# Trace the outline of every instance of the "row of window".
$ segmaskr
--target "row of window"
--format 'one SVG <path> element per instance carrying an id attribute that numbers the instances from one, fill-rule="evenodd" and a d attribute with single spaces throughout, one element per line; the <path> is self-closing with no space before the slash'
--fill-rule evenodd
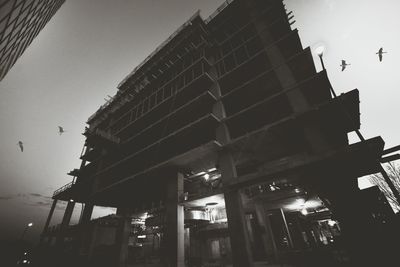
<path id="1" fill-rule="evenodd" d="M 172 79 L 179 73 L 184 69 L 189 66 L 200 57 L 204 56 L 204 44 L 207 43 L 206 38 L 204 35 L 204 30 L 200 27 L 192 33 L 187 37 L 181 40 L 176 42 L 174 46 L 169 49 L 174 52 L 174 53 L 164 58 L 155 65 L 158 66 L 154 69 L 148 70 L 140 77 L 133 82 L 133 87 L 137 88 L 136 92 L 142 90 L 144 86 L 148 84 L 150 80 L 157 83 L 158 87 L 162 85 Z M 152 73 L 149 78 L 148 73 Z"/>
<path id="2" fill-rule="evenodd" d="M 234 17 L 230 17 L 226 20 L 217 26 L 217 29 L 214 35 L 217 42 L 220 43 L 224 42 L 224 41 L 232 36 L 247 24 L 249 23 L 249 17 L 247 13 L 246 12 L 242 12 L 242 13 L 237 14 L 236 13 Z"/>
<path id="3" fill-rule="evenodd" d="M 242 64 L 262 50 L 263 46 L 261 40 L 257 37 L 259 36 L 255 36 L 240 47 L 233 50 L 226 56 L 222 59 L 217 62 L 216 66 L 219 77 L 220 77 L 231 71 L 238 66 Z"/>
<path id="4" fill-rule="evenodd" d="M 183 79 L 190 80 L 191 73 L 187 72 L 185 78 L 176 77 L 182 75 L 184 71 L 206 55 L 205 47 L 208 42 L 205 36 L 205 31 L 200 24 L 198 28 L 194 29 L 189 35 L 173 43 L 173 45 L 168 49 L 175 52 L 168 55 L 161 56 L 162 59 L 157 62 L 158 70 L 153 69 L 152 72 L 148 71 L 132 82 L 128 82 L 132 85 L 122 85 L 123 87 L 128 86 L 123 90 L 136 91 L 136 94 L 134 100 L 129 100 L 130 104 L 122 104 L 118 110 L 113 116 L 118 118 L 123 116 L 127 112 L 145 98 L 155 93 L 160 87 L 180 87 L 180 80 Z M 109 122 L 105 117 L 99 119 L 96 124 L 106 128 Z M 193 75 L 195 76 L 200 73 L 200 66 L 195 65 Z M 135 90 L 131 88 L 135 86 Z"/>
<path id="5" fill-rule="evenodd" d="M 133 122 L 141 117 L 153 109 L 160 104 L 180 91 L 208 70 L 211 66 L 204 60 L 200 60 L 181 75 L 177 77 L 171 82 L 159 89 L 149 96 L 145 98 L 126 113 L 117 121 L 111 126 L 111 132 L 114 134 L 118 132 L 123 128 L 129 123 Z"/>
<path id="6" fill-rule="evenodd" d="M 201 73 L 201 65 L 194 64 L 204 57 L 205 53 L 204 48 L 199 48 L 198 51 L 194 51 L 197 53 L 191 53 L 186 56 L 190 59 L 186 59 L 185 68 L 175 68 L 178 66 L 183 66 L 180 64 L 175 65 L 177 66 L 171 67 L 170 75 L 164 75 L 165 78 L 161 79 L 157 82 L 147 82 L 147 89 L 143 90 L 136 96 L 131 103 L 131 105 L 136 105 L 145 98 L 148 97 L 160 88 L 163 87 L 181 87 L 180 83 L 181 77 L 185 71 L 185 80 L 190 80 L 191 72 L 186 70 L 193 65 L 194 71 L 193 75 L 196 76 Z M 130 107 L 126 105 L 126 106 L 121 108 L 114 116 L 119 117 L 130 109 Z"/>
<path id="7" fill-rule="evenodd" d="M 243 28 L 238 32 L 231 38 L 226 41 L 222 44 L 221 45 L 216 55 L 216 59 L 218 60 L 230 53 L 233 50 L 237 48 L 245 43 L 249 40 L 256 35 L 256 31 L 253 25 L 254 24 L 248 24 L 247 26 Z"/>

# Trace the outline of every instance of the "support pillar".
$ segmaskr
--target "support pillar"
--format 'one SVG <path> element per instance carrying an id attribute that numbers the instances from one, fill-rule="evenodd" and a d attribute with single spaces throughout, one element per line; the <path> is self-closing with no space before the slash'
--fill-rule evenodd
<path id="1" fill-rule="evenodd" d="M 238 267 L 253 266 L 253 262 L 250 242 L 249 238 L 249 234 L 246 228 L 245 216 L 243 207 L 241 194 L 238 189 L 229 189 L 224 192 L 225 203 L 232 253 L 233 266 Z M 222 182 L 226 181 L 230 179 L 234 179 L 237 177 L 236 168 L 232 154 L 228 151 L 221 151 L 218 159 Z M 223 102 L 221 100 L 221 91 L 219 85 L 215 84 L 213 89 L 213 93 L 219 100 L 213 105 L 213 113 L 217 118 L 222 120 L 227 117 Z M 216 140 L 223 145 L 229 143 L 230 139 L 230 135 L 229 130 L 226 124 L 223 122 L 216 128 Z"/>
<path id="2" fill-rule="evenodd" d="M 66 208 L 62 221 L 59 231 L 57 234 L 56 243 L 56 245 L 60 245 L 62 244 L 64 240 L 64 236 L 70 222 L 71 217 L 75 206 L 75 202 L 73 201 L 69 201 Z"/>
<path id="3" fill-rule="evenodd" d="M 48 230 L 48 227 L 52 218 L 58 199 L 54 199 L 46 221 L 45 224 L 43 231 L 40 238 L 40 243 L 42 243 L 46 234 Z"/>
<path id="4" fill-rule="evenodd" d="M 79 223 L 79 232 L 80 230 L 79 237 L 79 253 L 82 254 L 86 254 L 88 250 L 88 245 L 89 247 L 91 237 L 90 236 L 89 229 L 89 225 L 94 206 L 94 205 L 90 203 L 86 203 L 84 207 L 83 212 L 80 218 Z"/>
<path id="5" fill-rule="evenodd" d="M 90 222 L 91 216 L 93 211 L 94 205 L 90 203 L 86 203 L 84 207 L 84 208 L 81 218 L 80 216 L 79 224 L 88 224 L 86 223 Z"/>
<path id="6" fill-rule="evenodd" d="M 265 211 L 265 207 L 260 203 L 256 203 L 255 205 L 255 209 L 259 225 L 262 226 L 263 230 L 262 237 L 263 243 L 267 256 L 268 261 L 271 262 L 277 262 L 278 258 L 278 252 L 275 241 L 273 236 L 273 232 L 271 226 L 270 219 L 269 219 L 267 214 Z"/>
<path id="7" fill-rule="evenodd" d="M 165 205 L 166 210 L 165 212 L 166 217 L 163 246 L 162 245 L 163 253 L 163 262 L 166 267 L 185 267 L 184 246 L 184 207 L 179 204 L 180 197 L 183 193 L 184 178 L 182 174 L 178 173 L 168 181 L 167 190 L 167 197 Z"/>
<path id="8" fill-rule="evenodd" d="M 126 267 L 127 265 L 128 253 L 128 249 L 129 237 L 131 230 L 131 212 L 126 208 L 118 208 L 116 214 L 120 216 L 118 226 L 116 232 L 115 246 L 116 248 L 116 258 L 117 263 L 116 266 L 121 267 Z"/>
<path id="9" fill-rule="evenodd" d="M 246 230 L 245 214 L 243 206 L 241 194 L 238 189 L 230 189 L 224 192 L 225 204 L 228 222 L 228 228 L 229 230 L 232 253 L 233 266 L 238 267 L 249 266 L 253 266 L 253 263 L 251 247 L 247 229 Z M 232 156 L 228 153 L 222 153 L 219 163 L 223 181 L 227 179 L 234 179 L 236 176 L 236 168 L 235 168 Z"/>

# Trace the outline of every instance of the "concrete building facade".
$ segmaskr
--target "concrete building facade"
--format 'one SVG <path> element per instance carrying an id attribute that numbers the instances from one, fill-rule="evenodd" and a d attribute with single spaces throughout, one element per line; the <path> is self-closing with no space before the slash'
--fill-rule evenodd
<path id="1" fill-rule="evenodd" d="M 384 143 L 380 136 L 350 145 L 346 134 L 360 128 L 358 89 L 333 98 L 326 71 L 316 72 L 310 48 L 303 49 L 296 29 L 292 29 L 282 0 L 236 0 L 226 2 L 206 20 L 196 13 L 139 65 L 119 84 L 117 94 L 88 119 L 81 167 L 68 173 L 74 177 L 72 182 L 53 193 L 54 204 L 42 235 L 43 241 L 63 247 L 68 243 L 74 245 L 77 253 L 93 260 L 103 257 L 110 260 L 109 266 L 285 266 L 366 266 L 373 263 L 379 238 L 374 234 L 382 223 L 363 202 L 357 187 L 357 177 L 378 171 Z M 102 219 L 111 226 L 101 232 L 91 216 L 94 205 L 118 208 L 115 216 Z M 58 200 L 68 202 L 62 224 L 55 228 L 48 228 L 55 205 Z M 85 203 L 79 224 L 70 228 L 69 222 L 75 202 Z"/>
<path id="2" fill-rule="evenodd" d="M 32 41 L 38 34 L 66 0 L 2 0 L 0 3 L 0 81 L 1 81 Z"/>

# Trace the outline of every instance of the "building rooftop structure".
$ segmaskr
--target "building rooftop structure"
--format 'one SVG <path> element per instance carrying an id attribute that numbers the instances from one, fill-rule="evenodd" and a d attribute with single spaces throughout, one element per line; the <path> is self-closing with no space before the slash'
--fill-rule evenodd
<path id="1" fill-rule="evenodd" d="M 68 173 L 74 177 L 72 183 L 55 192 L 53 204 L 42 237 L 51 240 L 47 230 L 57 200 L 69 201 L 63 220 L 56 234 L 56 245 L 66 244 L 72 238 L 80 253 L 90 259 L 97 255 L 95 246 L 101 247 L 100 238 L 88 230 L 94 205 L 116 207 L 119 222 L 113 231 L 115 242 L 109 256 L 115 260 L 113 266 L 123 266 L 127 263 L 137 266 L 145 262 L 163 266 L 206 266 L 225 265 L 242 266 L 285 264 L 296 266 L 340 266 L 347 264 L 373 263 L 373 257 L 359 257 L 360 253 L 375 249 L 379 239 L 371 233 L 382 224 L 372 217 L 373 211 L 364 206 L 357 187 L 357 177 L 379 172 L 384 143 L 380 136 L 349 145 L 347 134 L 360 128 L 359 93 L 357 88 L 335 98 L 331 94 L 332 88 L 325 70 L 316 72 L 310 48 L 303 49 L 297 30 L 293 28 L 281 0 L 236 0 L 226 2 L 205 21 L 197 12 L 126 77 L 118 86 L 117 94 L 88 119 L 81 167 Z M 75 202 L 86 203 L 78 225 L 82 232 L 74 237 L 65 238 Z M 339 242 L 343 239 L 341 229 L 348 233 L 349 247 Z M 365 232 L 371 241 L 365 242 Z"/>

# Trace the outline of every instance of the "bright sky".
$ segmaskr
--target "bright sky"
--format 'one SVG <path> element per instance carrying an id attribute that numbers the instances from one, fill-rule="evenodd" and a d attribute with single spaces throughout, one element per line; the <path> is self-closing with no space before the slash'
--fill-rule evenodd
<path id="1" fill-rule="evenodd" d="M 204 19 L 224 1 L 220 0 L 68 0 L 39 34 L 0 84 L 0 212 L 0 238 L 18 238 L 26 224 L 32 220 L 35 224 L 26 237 L 34 240 L 41 231 L 50 207 L 50 197 L 55 189 L 71 181 L 66 173 L 80 165 L 79 157 L 84 141 L 82 134 L 87 118 L 103 103 L 106 96 L 115 94 L 117 84 L 157 46 L 199 8 Z M 400 111 L 400 91 L 398 87 L 400 80 L 396 63 L 400 61 L 400 40 L 399 36 L 400 20 L 397 15 L 400 5 L 398 0 L 369 1 L 361 0 L 285 0 L 288 10 L 293 10 L 304 48 L 324 42 L 326 48 L 324 59 L 332 83 L 338 94 L 356 88 L 360 89 L 362 131 L 367 138 L 382 135 L 389 147 L 399 144 L 397 115 Z M 64 206 L 56 209 L 52 225 L 60 222 Z M 382 45 L 387 52 L 381 64 L 375 53 Z M 341 72 L 339 65 L 342 58 L 351 64 L 345 72 Z M 60 137 L 57 133 L 57 125 L 63 126 L 67 132 Z M 19 140 L 24 142 L 25 149 L 22 154 L 16 145 Z M 77 220 L 80 211 L 78 207 L 75 211 L 73 222 Z M 98 209 L 94 216 L 101 216 L 106 211 Z M 319 61 L 315 58 L 319 70 Z"/>

